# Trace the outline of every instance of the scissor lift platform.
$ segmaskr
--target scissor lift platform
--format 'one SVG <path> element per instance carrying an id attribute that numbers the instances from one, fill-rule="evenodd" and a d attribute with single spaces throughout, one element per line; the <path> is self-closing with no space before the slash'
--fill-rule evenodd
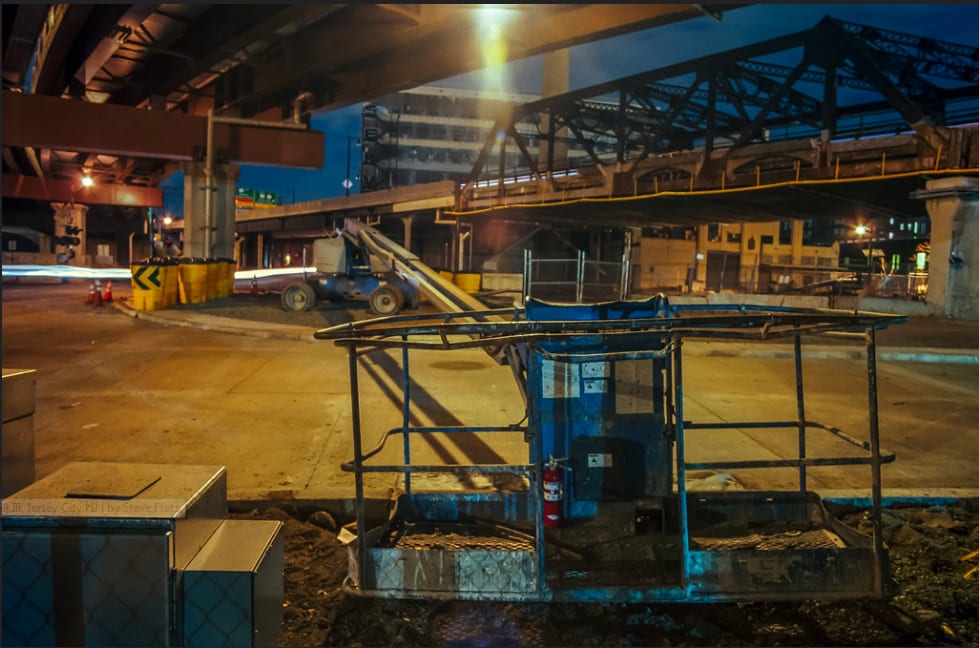
<path id="1" fill-rule="evenodd" d="M 347 584 L 351 592 L 378 597 L 495 600 L 642 602 L 874 598 L 884 596 L 888 561 L 881 533 L 880 466 L 895 458 L 880 449 L 876 407 L 875 330 L 904 318 L 879 314 L 803 309 L 745 307 L 678 308 L 659 298 L 642 302 L 537 307 L 534 319 L 521 309 L 489 311 L 493 318 L 466 313 L 440 316 L 401 316 L 325 329 L 315 335 L 349 348 L 355 458 L 343 467 L 355 475 L 358 520 L 348 529 L 350 567 Z M 761 341 L 787 337 L 794 342 L 799 419 L 787 421 L 695 422 L 683 418 L 682 343 L 688 336 Z M 422 428 L 409 425 L 409 350 L 502 347 L 528 403 L 527 426 Z M 826 333 L 857 335 L 866 342 L 869 414 L 868 439 L 860 440 L 806 418 L 802 387 L 801 336 Z M 361 450 L 357 365 L 358 353 L 371 348 L 401 348 L 404 367 L 403 421 L 369 452 Z M 432 433 L 490 433 L 519 431 L 526 435 L 529 462 L 524 465 L 420 465 L 411 461 L 411 437 Z M 690 462 L 685 452 L 685 431 L 693 429 L 719 434 L 738 429 L 787 430 L 799 438 L 798 456 L 763 460 Z M 827 512 L 818 494 L 806 489 L 807 470 L 817 466 L 869 466 L 874 534 L 868 537 L 846 526 Z M 784 491 L 687 491 L 687 471 L 755 469 L 788 467 L 799 471 L 799 489 Z M 411 475 L 431 473 L 507 473 L 524 477 L 526 489 L 506 492 L 413 492 Z M 363 511 L 363 475 L 373 472 L 403 473 L 405 487 L 387 521 L 371 529 Z M 542 474 L 547 460 L 565 452 L 576 476 L 566 476 L 564 522 L 560 528 L 545 528 Z M 845 456 L 808 456 L 805 439 L 813 430 L 826 432 L 859 452 Z M 404 463 L 375 466 L 371 461 L 390 439 L 401 439 Z"/>

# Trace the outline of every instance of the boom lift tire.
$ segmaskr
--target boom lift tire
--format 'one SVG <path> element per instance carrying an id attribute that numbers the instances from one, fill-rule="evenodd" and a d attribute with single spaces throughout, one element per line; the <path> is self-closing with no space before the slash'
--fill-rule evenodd
<path id="1" fill-rule="evenodd" d="M 283 309 L 287 311 L 301 312 L 310 310 L 316 304 L 316 295 L 314 289 L 306 282 L 297 282 L 287 285 L 281 294 L 281 301 Z"/>
<path id="2" fill-rule="evenodd" d="M 394 285 L 390 284 L 383 284 L 374 289 L 369 296 L 370 307 L 375 314 L 384 316 L 397 314 L 403 308 L 405 301 L 404 295 L 401 289 Z"/>

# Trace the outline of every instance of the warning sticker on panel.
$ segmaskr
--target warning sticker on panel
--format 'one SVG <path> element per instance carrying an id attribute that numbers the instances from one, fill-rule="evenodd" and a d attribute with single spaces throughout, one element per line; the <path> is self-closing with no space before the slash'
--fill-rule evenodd
<path id="1" fill-rule="evenodd" d="M 542 398 L 578 398 L 580 394 L 580 377 L 579 366 L 574 363 L 567 363 L 548 360 L 543 360 L 541 365 L 542 381 Z"/>

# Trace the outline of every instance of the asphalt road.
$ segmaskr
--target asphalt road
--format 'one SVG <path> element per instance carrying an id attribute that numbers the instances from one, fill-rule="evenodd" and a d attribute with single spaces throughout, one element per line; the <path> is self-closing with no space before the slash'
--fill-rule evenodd
<path id="1" fill-rule="evenodd" d="M 353 497 L 353 478 L 338 467 L 352 456 L 346 353 L 328 342 L 254 337 L 168 326 L 127 316 L 117 308 L 98 308 L 85 304 L 86 289 L 75 284 L 3 286 L 3 367 L 37 369 L 35 425 L 37 477 L 41 477 L 74 460 L 226 465 L 231 500 L 290 495 L 299 498 L 332 499 Z M 979 466 L 974 455 L 979 443 L 979 365 L 880 362 L 879 366 L 881 445 L 897 454 L 897 461 L 884 467 L 884 489 L 979 488 Z M 482 351 L 416 352 L 412 360 L 415 420 L 427 424 L 507 425 L 523 418 L 523 404 L 508 368 L 494 365 Z M 796 418 L 792 362 L 783 358 L 722 357 L 694 353 L 684 359 L 685 418 L 701 421 Z M 858 438 L 867 437 L 865 363 L 858 360 L 806 360 L 807 418 L 838 427 Z M 375 353 L 362 360 L 360 373 L 366 448 L 384 431 L 400 426 L 401 406 L 394 388 L 401 368 L 394 354 Z M 690 459 L 786 457 L 795 452 L 796 434 L 735 430 L 708 437 L 705 432 L 691 432 L 687 442 Z M 525 462 L 526 451 L 520 434 L 508 433 L 492 438 L 438 436 L 412 449 L 418 461 Z M 869 488 L 869 467 L 810 470 L 810 489 Z M 738 472 L 732 479 L 750 487 L 793 487 L 796 470 Z M 369 479 L 367 493 L 382 497 L 396 484 L 393 475 Z M 811 455 L 843 450 L 810 434 Z M 400 456 L 400 447 L 384 451 L 392 457 Z M 127 288 L 116 287 L 117 297 L 125 297 Z"/>

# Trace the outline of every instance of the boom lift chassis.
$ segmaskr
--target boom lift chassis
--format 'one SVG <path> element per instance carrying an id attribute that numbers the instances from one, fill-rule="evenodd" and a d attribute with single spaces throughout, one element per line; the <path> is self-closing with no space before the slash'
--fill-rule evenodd
<path id="1" fill-rule="evenodd" d="M 881 532 L 881 466 L 895 457 L 879 448 L 875 331 L 906 318 L 881 314 L 818 309 L 670 305 L 663 296 L 644 301 L 562 306 L 530 300 L 525 308 L 379 318 L 320 330 L 314 335 L 348 349 L 354 458 L 342 467 L 354 475 L 357 520 L 346 528 L 350 563 L 347 590 L 377 597 L 491 600 L 633 602 L 883 598 L 888 580 L 887 556 Z M 758 343 L 779 339 L 792 340 L 798 417 L 794 420 L 701 422 L 687 420 L 684 413 L 683 346 L 687 339 L 719 339 Z M 526 424 L 497 427 L 422 427 L 411 425 L 410 354 L 423 350 L 448 350 L 477 347 L 510 365 L 527 403 Z M 801 338 L 812 335 L 851 336 L 865 341 L 869 430 L 864 441 L 806 417 Z M 402 424 L 385 433 L 377 447 L 364 451 L 357 358 L 366 353 L 386 349 L 401 350 L 403 402 Z M 490 435 L 522 431 L 529 451 L 527 464 L 424 465 L 412 462 L 412 438 L 437 433 Z M 869 537 L 842 524 L 827 512 L 819 495 L 807 489 L 807 470 L 827 466 L 868 466 L 873 532 Z M 692 429 L 721 434 L 735 430 L 781 431 L 799 439 L 795 457 L 774 459 L 690 461 L 687 436 Z M 798 470 L 798 489 L 784 491 L 689 491 L 688 471 L 789 468 Z M 507 491 L 416 492 L 410 479 L 419 473 L 514 474 L 525 487 Z M 371 473 L 402 473 L 404 488 L 387 520 L 372 528 L 367 518 L 363 479 Z M 545 527 L 542 475 L 556 457 L 564 461 L 562 528 Z M 809 456 L 806 435 L 821 433 L 851 449 L 841 456 Z M 391 439 L 401 439 L 403 462 L 382 465 L 371 462 Z"/>

